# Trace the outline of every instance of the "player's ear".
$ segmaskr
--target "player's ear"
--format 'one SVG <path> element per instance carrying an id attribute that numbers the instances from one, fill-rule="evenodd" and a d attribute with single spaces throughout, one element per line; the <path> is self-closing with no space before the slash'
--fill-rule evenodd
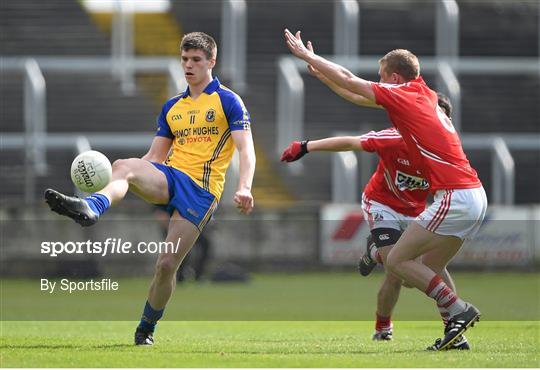
<path id="1" fill-rule="evenodd" d="M 211 58 L 210 60 L 209 58 L 210 66 L 211 69 L 215 67 L 216 63 L 216 59 L 215 58 Z"/>

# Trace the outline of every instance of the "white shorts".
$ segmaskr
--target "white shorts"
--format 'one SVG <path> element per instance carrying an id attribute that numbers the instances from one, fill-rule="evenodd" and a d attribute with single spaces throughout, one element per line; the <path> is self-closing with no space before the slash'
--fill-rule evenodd
<path id="1" fill-rule="evenodd" d="M 458 237 L 464 240 L 468 240 L 473 239 L 480 227 L 486 214 L 487 204 L 487 198 L 483 187 L 471 189 L 437 190 L 434 197 L 434 202 L 422 213 L 416 218 L 416 222 L 429 231 L 442 235 L 450 235 Z"/>
<path id="2" fill-rule="evenodd" d="M 404 215 L 383 204 L 369 199 L 363 194 L 362 197 L 362 207 L 365 218 L 369 225 L 370 231 L 379 228 L 389 228 L 398 230 L 402 232 L 407 228 L 411 221 L 415 220 L 415 217 Z"/>

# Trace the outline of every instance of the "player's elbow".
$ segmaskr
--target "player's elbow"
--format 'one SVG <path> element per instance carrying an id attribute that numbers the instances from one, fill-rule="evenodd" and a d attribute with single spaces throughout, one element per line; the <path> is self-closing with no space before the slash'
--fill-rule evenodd
<path id="1" fill-rule="evenodd" d="M 344 86 L 347 90 L 352 91 L 355 89 L 355 81 L 358 79 L 353 75 L 346 75 L 344 82 Z"/>

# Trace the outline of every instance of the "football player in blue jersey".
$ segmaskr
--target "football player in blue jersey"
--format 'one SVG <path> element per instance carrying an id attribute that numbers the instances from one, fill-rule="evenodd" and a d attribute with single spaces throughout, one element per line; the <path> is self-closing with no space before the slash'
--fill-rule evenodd
<path id="1" fill-rule="evenodd" d="M 212 37 L 202 32 L 194 32 L 185 35 L 180 43 L 181 61 L 188 87 L 183 93 L 170 99 L 165 103 L 157 121 L 157 132 L 149 150 L 142 158 L 121 159 L 114 162 L 111 182 L 102 190 L 83 199 L 65 195 L 51 189 L 46 190 L 45 199 L 53 211 L 71 218 L 83 226 L 91 226 L 110 206 L 120 202 L 129 190 L 149 203 L 163 206 L 171 216 L 166 241 L 181 245 L 176 253 L 161 253 L 157 260 L 154 275 L 140 322 L 135 333 L 135 345 L 152 345 L 155 326 L 162 315 L 175 287 L 177 270 L 216 208 L 222 193 L 226 172 L 236 147 L 239 153 L 240 175 L 234 200 L 242 213 L 249 214 L 254 206 L 251 190 L 256 160 L 250 125 L 250 116 L 239 96 L 224 86 L 211 74 L 217 59 L 217 45 Z"/>

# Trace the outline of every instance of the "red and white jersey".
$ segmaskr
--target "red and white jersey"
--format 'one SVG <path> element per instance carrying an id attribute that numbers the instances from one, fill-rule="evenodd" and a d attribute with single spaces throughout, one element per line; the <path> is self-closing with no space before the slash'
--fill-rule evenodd
<path id="1" fill-rule="evenodd" d="M 418 78 L 404 84 L 398 84 L 372 83 L 376 103 L 385 108 L 393 125 L 398 129 L 409 149 L 410 156 L 429 182 L 432 192 L 441 189 L 463 189 L 480 187 L 481 183 L 476 172 L 471 166 L 462 148 L 460 139 L 450 120 L 438 105 L 437 94 L 427 86 L 422 77 Z"/>
<path id="2" fill-rule="evenodd" d="M 415 217 L 424 211 L 429 190 L 429 185 L 411 159 L 407 146 L 398 131 L 392 128 L 376 132 L 372 131 L 360 137 L 362 147 L 364 151 L 377 153 L 380 159 L 376 170 L 364 190 L 364 196 L 379 203 L 383 204 L 402 214 Z"/>

